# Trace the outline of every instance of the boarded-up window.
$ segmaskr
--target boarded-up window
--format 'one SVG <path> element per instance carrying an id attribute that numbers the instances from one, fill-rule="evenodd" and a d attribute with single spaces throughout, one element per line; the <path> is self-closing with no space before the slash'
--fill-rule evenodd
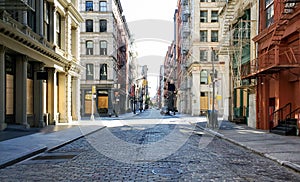
<path id="1" fill-rule="evenodd" d="M 14 93 L 13 95 L 14 91 L 14 76 L 12 75 L 6 74 L 6 113 L 7 115 L 11 115 L 14 114 Z"/>
<path id="2" fill-rule="evenodd" d="M 33 80 L 29 79 L 27 79 L 27 114 L 31 115 L 32 113 L 33 115 Z"/>

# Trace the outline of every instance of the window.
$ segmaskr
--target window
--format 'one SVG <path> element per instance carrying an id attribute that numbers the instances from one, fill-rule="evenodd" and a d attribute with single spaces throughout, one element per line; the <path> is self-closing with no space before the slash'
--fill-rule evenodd
<path id="1" fill-rule="evenodd" d="M 86 20 L 86 32 L 93 32 L 93 20 Z"/>
<path id="2" fill-rule="evenodd" d="M 100 41 L 100 55 L 107 55 L 107 42 L 105 41 Z"/>
<path id="3" fill-rule="evenodd" d="M 274 17 L 274 0 L 267 0 L 265 1 L 266 15 L 266 27 L 268 27 L 273 23 Z"/>
<path id="4" fill-rule="evenodd" d="M 208 0 L 200 0 L 200 2 L 208 2 Z"/>
<path id="5" fill-rule="evenodd" d="M 93 1 L 86 1 L 86 11 L 93 11 Z"/>
<path id="6" fill-rule="evenodd" d="M 99 8 L 100 12 L 106 12 L 107 10 L 107 2 L 105 1 L 100 1 L 99 5 L 100 3 L 99 7 L 100 6 Z"/>
<path id="7" fill-rule="evenodd" d="M 218 42 L 218 31 L 211 31 L 211 42 Z"/>
<path id="8" fill-rule="evenodd" d="M 200 73 L 200 84 L 208 84 L 208 75 L 207 70 L 202 70 Z"/>
<path id="9" fill-rule="evenodd" d="M 86 41 L 86 55 L 93 55 L 93 49 L 94 45 L 93 47 L 93 41 Z"/>
<path id="10" fill-rule="evenodd" d="M 216 50 L 212 50 L 212 60 L 215 61 L 219 61 L 218 54 L 217 55 Z"/>
<path id="11" fill-rule="evenodd" d="M 207 11 L 200 11 L 200 22 L 207 22 L 207 18 L 208 14 Z"/>
<path id="12" fill-rule="evenodd" d="M 61 47 L 61 16 L 57 11 L 56 16 L 56 42 L 57 46 Z"/>
<path id="13" fill-rule="evenodd" d="M 94 65 L 92 64 L 86 64 L 86 80 L 93 80 L 94 78 Z"/>
<path id="14" fill-rule="evenodd" d="M 44 3 L 44 35 L 47 41 L 50 41 L 50 19 L 49 21 L 50 13 L 50 3 L 46 1 Z"/>
<path id="15" fill-rule="evenodd" d="M 107 20 L 100 20 L 100 32 L 106 32 L 107 30 Z"/>
<path id="16" fill-rule="evenodd" d="M 100 67 L 100 80 L 107 80 L 107 64 L 101 64 Z"/>
<path id="17" fill-rule="evenodd" d="M 211 14 L 211 22 L 218 22 L 218 11 L 212 11 Z"/>
<path id="18" fill-rule="evenodd" d="M 211 0 L 211 2 L 216 2 L 216 0 Z"/>
<path id="19" fill-rule="evenodd" d="M 200 33 L 200 42 L 207 42 L 207 30 L 201 30 Z"/>
<path id="20" fill-rule="evenodd" d="M 207 50 L 200 50 L 200 61 L 207 61 L 208 54 Z"/>

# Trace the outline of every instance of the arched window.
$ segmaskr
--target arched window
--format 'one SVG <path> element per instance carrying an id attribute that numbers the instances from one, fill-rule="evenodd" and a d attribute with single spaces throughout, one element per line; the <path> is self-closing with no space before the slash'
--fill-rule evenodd
<path id="1" fill-rule="evenodd" d="M 200 74 L 200 83 L 203 84 L 208 84 L 208 74 L 207 70 L 202 70 Z"/>

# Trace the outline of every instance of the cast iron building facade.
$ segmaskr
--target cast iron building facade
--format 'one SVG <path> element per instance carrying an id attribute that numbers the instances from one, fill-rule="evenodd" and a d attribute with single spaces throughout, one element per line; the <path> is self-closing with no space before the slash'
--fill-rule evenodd
<path id="1" fill-rule="evenodd" d="M 68 123 L 74 120 L 80 119 L 79 108 L 80 108 L 79 91 L 79 79 L 81 67 L 79 61 L 79 25 L 83 20 L 77 9 L 78 5 L 76 0 L 62 0 L 58 1 L 38 0 L 30 0 L 26 1 L 16 0 L 1 0 L 0 3 L 0 100 L 0 128 L 4 129 L 7 124 L 19 124 L 28 127 L 41 127 L 47 124 L 51 124 L 63 122 Z"/>
<path id="2" fill-rule="evenodd" d="M 128 107 L 128 86 L 129 82 L 128 77 L 129 65 L 129 55 L 130 35 L 126 20 L 122 13 L 123 12 L 121 4 L 119 0 L 110 0 L 104 1 L 100 0 L 80 0 L 80 10 L 84 19 L 81 30 L 81 37 L 80 44 L 81 50 L 80 54 L 81 58 L 81 63 L 84 68 L 81 77 L 81 112 L 82 116 L 89 116 L 92 112 L 92 95 L 95 96 L 93 109 L 94 113 L 102 115 L 108 115 L 110 116 L 116 113 L 123 113 L 127 111 Z M 92 87 L 95 87 L 95 93 L 92 94 Z"/>

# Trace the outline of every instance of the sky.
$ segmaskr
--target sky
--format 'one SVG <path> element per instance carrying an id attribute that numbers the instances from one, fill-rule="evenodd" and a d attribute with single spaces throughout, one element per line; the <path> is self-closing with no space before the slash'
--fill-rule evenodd
<path id="1" fill-rule="evenodd" d="M 156 93 L 160 65 L 163 65 L 164 58 L 168 49 L 168 47 L 174 39 L 174 25 L 173 20 L 176 7 L 177 3 L 177 0 L 121 0 L 123 10 L 123 14 L 125 17 L 131 33 L 135 41 L 136 49 L 138 55 L 137 59 L 140 66 L 147 65 L 148 67 L 148 77 L 149 87 L 150 96 L 154 96 Z"/>

